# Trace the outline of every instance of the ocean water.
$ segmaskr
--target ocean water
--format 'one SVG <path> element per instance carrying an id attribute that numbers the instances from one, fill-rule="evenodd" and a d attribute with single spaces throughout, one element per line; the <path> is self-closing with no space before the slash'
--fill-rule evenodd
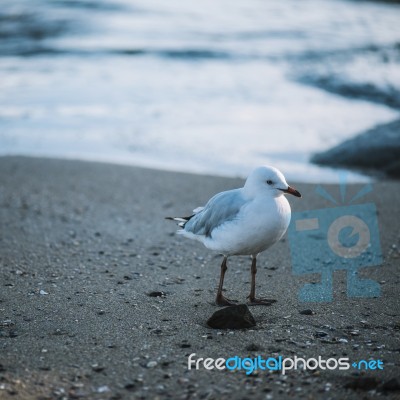
<path id="1" fill-rule="evenodd" d="M 215 175 L 244 176 L 255 166 L 262 164 L 276 165 L 291 180 L 310 182 L 334 182 L 338 180 L 338 171 L 309 164 L 309 155 L 328 148 L 369 128 L 400 118 L 400 5 L 389 2 L 326 0 L 208 0 L 187 2 L 174 0 L 6 0 L 0 9 L 0 155 L 16 154 L 96 160 Z M 360 175 L 353 173 L 348 176 L 353 181 L 366 180 Z"/>

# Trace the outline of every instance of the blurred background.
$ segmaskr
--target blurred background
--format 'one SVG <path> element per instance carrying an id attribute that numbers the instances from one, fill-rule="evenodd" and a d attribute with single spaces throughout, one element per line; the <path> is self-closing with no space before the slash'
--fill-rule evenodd
<path id="1" fill-rule="evenodd" d="M 0 155 L 14 154 L 85 159 L 129 164 L 172 170 L 231 176 L 245 176 L 254 165 L 269 164 L 279 167 L 289 179 L 306 182 L 337 182 L 337 171 L 309 163 L 312 154 L 329 148 L 377 125 L 389 123 L 399 118 L 400 96 L 400 5 L 395 2 L 327 0 L 206 0 L 198 1 L 168 0 L 7 0 L 0 4 Z M 363 176 L 352 172 L 351 181 L 363 181 Z"/>

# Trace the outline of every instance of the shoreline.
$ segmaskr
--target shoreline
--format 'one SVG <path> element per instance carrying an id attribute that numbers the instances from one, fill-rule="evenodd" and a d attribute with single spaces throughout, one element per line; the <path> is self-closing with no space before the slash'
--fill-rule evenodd
<path id="1" fill-rule="evenodd" d="M 293 275 L 288 236 L 260 256 L 257 292 L 278 299 L 272 307 L 250 307 L 258 326 L 251 330 L 219 331 L 206 327 L 206 320 L 218 309 L 213 303 L 219 272 L 219 256 L 207 250 L 201 244 L 175 236 L 176 226 L 163 217 L 184 214 L 201 205 L 215 193 L 243 185 L 243 180 L 154 170 L 146 168 L 78 161 L 10 156 L 0 158 L 0 364 L 0 395 L 7 399 L 53 398 L 74 397 L 93 399 L 166 398 L 223 398 L 241 399 L 246 396 L 263 400 L 268 393 L 275 398 L 324 398 L 329 390 L 337 398 L 357 399 L 372 389 L 390 399 L 398 395 L 399 388 L 383 389 L 381 385 L 399 377 L 399 302 L 400 262 L 398 226 L 392 216 L 400 214 L 399 181 L 374 182 L 374 188 L 361 202 L 374 202 L 378 211 L 379 232 L 384 261 L 382 265 L 362 268 L 360 276 L 379 282 L 383 295 L 378 298 L 348 298 L 346 294 L 347 275 L 342 270 L 334 273 L 334 301 L 329 303 L 305 303 L 298 300 L 297 294 L 304 284 L 318 280 L 318 274 L 299 276 Z M 187 370 L 187 358 L 193 352 L 199 357 L 215 357 L 271 355 L 314 357 L 348 357 L 354 360 L 373 358 L 385 360 L 383 371 L 292 371 L 284 375 L 260 371 L 249 376 L 241 372 Z M 245 303 L 250 281 L 249 260 L 245 257 L 232 257 L 228 265 L 226 280 L 227 295 Z M 333 207 L 331 203 L 315 193 L 316 185 L 291 182 L 302 194 L 301 202 L 289 199 L 293 212 Z M 323 185 L 336 200 L 341 198 L 339 185 Z M 348 198 L 354 196 L 364 185 L 352 184 L 347 187 Z M 161 297 L 148 296 L 153 291 L 166 293 Z M 312 309 L 313 315 L 300 314 L 304 309 Z"/>
<path id="2" fill-rule="evenodd" d="M 229 174 L 224 170 L 224 174 L 209 170 L 199 170 L 195 168 L 188 171 L 184 171 L 173 166 L 162 164 L 154 165 L 149 162 L 135 162 L 122 158 L 123 162 L 113 158 L 105 158 L 83 155 L 79 156 L 75 155 L 31 154 L 19 153 L 9 153 L 7 154 L 0 154 L 0 158 L 23 158 L 54 161 L 60 161 L 86 163 L 133 168 L 170 173 L 227 179 L 240 180 L 244 181 L 252 168 L 246 168 L 241 172 Z M 324 185 L 334 185 L 338 183 L 342 174 L 347 175 L 348 183 L 358 185 L 365 184 L 369 182 L 373 183 L 373 180 L 376 176 L 370 174 L 366 171 L 354 169 L 350 167 L 338 165 L 320 165 L 309 161 L 305 166 L 307 171 L 312 171 L 312 176 L 307 180 L 298 179 L 300 174 L 296 171 L 294 180 L 287 177 L 288 181 L 313 185 L 319 184 Z M 314 168 L 318 166 L 325 171 L 323 176 L 325 180 L 315 178 L 312 170 L 308 170 L 309 167 Z M 266 165 L 274 165 L 273 162 L 263 163 Z M 286 176 L 291 175 L 287 171 Z M 239 169 L 236 165 L 235 170 Z"/>

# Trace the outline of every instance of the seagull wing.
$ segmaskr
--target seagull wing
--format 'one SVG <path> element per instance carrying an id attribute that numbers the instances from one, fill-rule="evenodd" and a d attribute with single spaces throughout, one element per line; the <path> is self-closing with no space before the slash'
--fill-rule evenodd
<path id="1" fill-rule="evenodd" d="M 211 237 L 212 231 L 224 223 L 234 220 L 242 207 L 247 201 L 243 196 L 240 188 L 223 192 L 217 194 L 208 201 L 204 208 L 190 217 L 184 225 L 183 230 L 198 235 L 203 235 L 207 237 Z"/>

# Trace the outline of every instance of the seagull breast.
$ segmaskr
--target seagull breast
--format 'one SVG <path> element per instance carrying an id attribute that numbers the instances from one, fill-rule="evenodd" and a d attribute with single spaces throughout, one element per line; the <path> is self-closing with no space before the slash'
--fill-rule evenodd
<path id="1" fill-rule="evenodd" d="M 252 200 L 243 204 L 235 218 L 220 225 L 211 231 L 210 237 L 206 238 L 203 242 L 206 247 L 220 252 L 226 255 L 255 255 L 267 249 L 279 240 L 283 236 L 287 229 L 290 222 L 291 212 L 289 203 L 283 195 L 277 198 L 267 196 L 257 196 Z"/>

